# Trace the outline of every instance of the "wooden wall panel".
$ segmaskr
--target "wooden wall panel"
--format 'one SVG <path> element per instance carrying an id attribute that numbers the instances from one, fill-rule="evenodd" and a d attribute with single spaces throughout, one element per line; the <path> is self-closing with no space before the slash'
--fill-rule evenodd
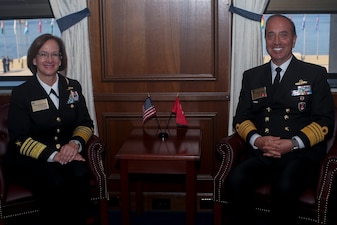
<path id="1" fill-rule="evenodd" d="M 104 10 L 103 13 L 105 20 L 105 24 L 104 28 L 109 39 L 104 39 L 104 57 L 109 63 L 105 63 L 105 80 L 153 80 L 172 79 L 179 80 L 185 78 L 193 79 L 204 78 L 214 78 L 214 71 L 215 63 L 213 59 L 214 55 L 214 24 L 214 2 L 210 0 L 206 1 L 167 1 L 149 0 L 145 1 L 133 0 L 115 0 L 113 1 L 105 1 L 103 6 Z"/>
<path id="2" fill-rule="evenodd" d="M 177 93 L 186 115 L 190 127 L 201 129 L 203 133 L 201 162 L 198 172 L 198 194 L 208 196 L 213 192 L 213 178 L 215 171 L 215 142 L 227 134 L 229 103 L 230 45 L 230 27 L 231 19 L 226 0 L 205 0 L 201 1 L 191 0 L 176 1 L 168 0 L 88 0 L 91 15 L 89 19 L 95 106 L 96 110 L 99 133 L 105 142 L 107 151 L 105 162 L 106 171 L 109 176 L 109 191 L 118 195 L 120 178 L 118 163 L 114 158 L 116 153 L 133 128 L 142 126 L 142 105 L 149 92 L 157 111 L 160 124 L 164 128 Z M 184 186 L 180 183 L 170 185 L 163 183 L 158 184 L 150 183 L 144 187 L 146 191 L 164 191 L 168 186 L 172 192 L 184 192 Z M 151 120 L 145 126 L 156 126 L 155 120 Z M 170 126 L 175 128 L 175 121 L 171 120 Z"/>

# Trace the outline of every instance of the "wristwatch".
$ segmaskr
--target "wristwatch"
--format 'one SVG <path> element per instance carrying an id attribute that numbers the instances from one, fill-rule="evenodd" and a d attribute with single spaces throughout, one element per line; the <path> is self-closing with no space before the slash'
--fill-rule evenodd
<path id="1" fill-rule="evenodd" d="M 291 140 L 292 140 L 292 146 L 293 146 L 291 150 L 292 151 L 299 149 L 299 144 L 297 140 L 295 140 L 297 139 L 293 137 Z"/>

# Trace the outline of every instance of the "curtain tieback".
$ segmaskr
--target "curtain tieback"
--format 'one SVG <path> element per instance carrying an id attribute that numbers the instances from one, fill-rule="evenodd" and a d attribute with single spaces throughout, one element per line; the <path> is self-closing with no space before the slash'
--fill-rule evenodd
<path id="1" fill-rule="evenodd" d="M 79 22 L 86 17 L 90 16 L 90 12 L 88 8 L 86 8 L 82 10 L 65 16 L 56 20 L 59 28 L 61 32 L 61 33 L 69 28 Z"/>
<path id="2" fill-rule="evenodd" d="M 262 15 L 252 12 L 250 12 L 246 10 L 239 8 L 236 7 L 231 4 L 229 10 L 230 12 L 235 13 L 245 18 L 255 21 L 260 22 L 262 17 Z"/>

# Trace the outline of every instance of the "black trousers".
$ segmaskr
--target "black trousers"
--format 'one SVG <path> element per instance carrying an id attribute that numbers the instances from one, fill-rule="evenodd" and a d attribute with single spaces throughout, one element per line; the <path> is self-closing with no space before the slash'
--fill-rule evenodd
<path id="1" fill-rule="evenodd" d="M 74 161 L 64 165 L 54 162 L 46 162 L 26 157 L 16 160 L 16 162 L 10 166 L 16 170 L 12 170 L 11 178 L 31 189 L 39 204 L 41 216 L 41 224 L 48 224 L 50 225 L 63 224 L 84 225 L 89 211 L 90 199 L 90 186 L 89 182 L 90 176 L 86 162 Z"/>
<path id="2" fill-rule="evenodd" d="M 300 193 L 305 187 L 317 177 L 320 159 L 313 160 L 304 156 L 304 152 L 292 152 L 282 156 L 280 159 L 271 158 L 260 155 L 251 157 L 243 161 L 235 167 L 230 172 L 228 176 L 226 186 L 228 194 L 229 204 L 229 217 L 233 224 L 254 224 L 256 220 L 256 214 L 255 210 L 256 200 L 254 197 L 253 191 L 265 182 L 271 183 L 271 216 L 272 224 L 296 224 L 296 219 L 295 206 Z"/>

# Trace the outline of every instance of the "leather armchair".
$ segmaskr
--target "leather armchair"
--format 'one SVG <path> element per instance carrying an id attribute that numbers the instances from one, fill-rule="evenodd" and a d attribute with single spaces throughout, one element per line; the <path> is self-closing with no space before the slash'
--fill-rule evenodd
<path id="1" fill-rule="evenodd" d="M 337 143 L 334 137 L 329 140 L 328 147 L 328 152 L 321 166 L 319 177 L 317 177 L 317 184 L 310 186 L 309 185 L 299 198 L 297 208 L 298 219 L 301 224 L 312 224 L 321 225 L 334 224 L 337 204 L 336 196 L 337 196 L 336 184 L 337 168 Z M 217 144 L 216 148 L 219 161 L 219 168 L 214 178 L 214 225 L 224 224 L 223 216 L 226 204 L 226 194 L 224 190 L 224 183 L 229 172 L 244 156 L 247 146 L 244 140 L 236 133 L 235 133 L 230 136 L 221 139 Z M 270 211 L 269 205 L 270 185 L 266 184 L 256 189 L 255 193 L 257 201 L 255 209 L 258 215 L 267 215 Z"/>
<path id="2" fill-rule="evenodd" d="M 4 105 L 0 106 L 0 225 L 4 224 L 6 219 L 8 219 L 31 214 L 38 213 L 39 210 L 30 191 L 23 187 L 10 181 L 6 176 L 6 172 L 3 167 L 3 155 L 6 153 L 9 139 L 8 134 L 8 128 L 7 119 L 9 103 Z M 104 225 L 108 225 L 108 208 L 107 203 L 109 196 L 108 196 L 106 175 L 104 171 L 103 164 L 104 144 L 97 136 L 93 136 L 89 141 L 85 147 L 86 149 L 86 161 L 88 162 L 91 173 L 91 178 L 90 182 L 91 186 L 91 200 L 97 202 L 98 202 L 100 214 L 99 216 L 100 224 Z"/>

